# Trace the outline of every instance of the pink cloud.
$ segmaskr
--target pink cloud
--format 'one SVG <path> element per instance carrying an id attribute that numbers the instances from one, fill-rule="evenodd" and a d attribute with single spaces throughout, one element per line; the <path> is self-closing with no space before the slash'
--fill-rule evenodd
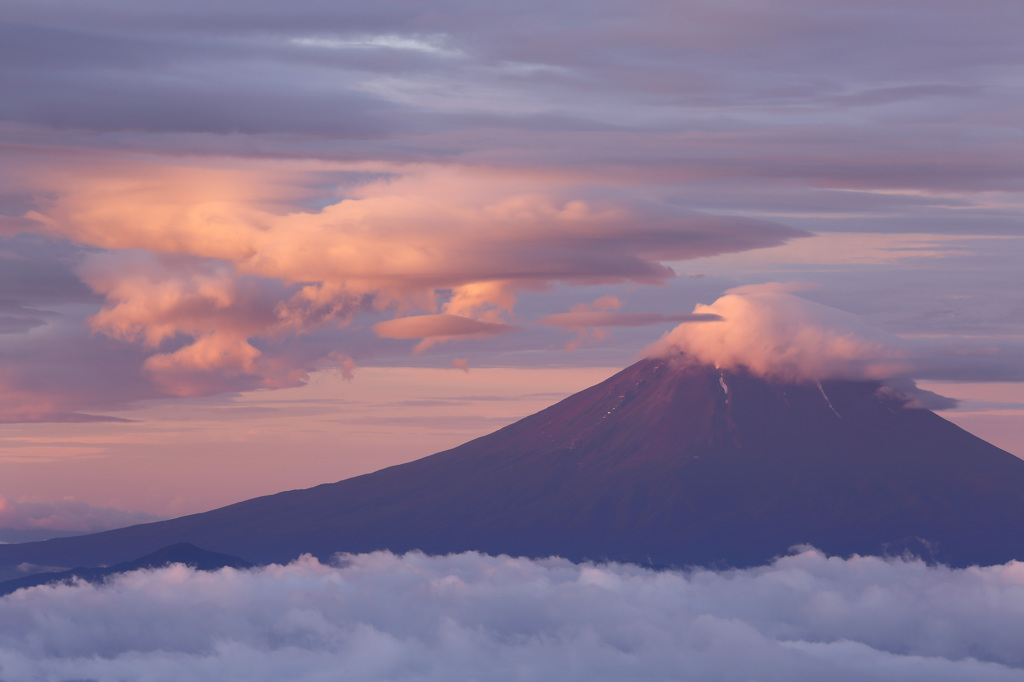
<path id="1" fill-rule="evenodd" d="M 438 314 L 404 317 L 378 323 L 373 326 L 373 330 L 380 338 L 401 339 L 422 339 L 413 352 L 421 352 L 433 344 L 457 338 L 482 338 L 516 331 L 518 327 L 501 323 L 482 321 L 450 314 Z"/>
<path id="2" fill-rule="evenodd" d="M 814 287 L 805 283 L 770 283 L 733 288 L 709 305 L 697 304 L 693 313 L 719 317 L 701 324 L 681 324 L 647 349 L 650 356 L 682 357 L 728 369 L 745 369 L 764 377 L 793 382 L 820 381 L 826 379 L 871 380 L 885 383 L 885 390 L 895 390 L 908 400 L 908 406 L 942 410 L 957 406 L 956 401 L 918 387 L 914 380 L 931 379 L 1020 381 L 1021 355 L 1018 345 L 1011 343 L 994 343 L 984 338 L 906 338 L 885 332 L 853 314 L 804 299 L 792 293 Z"/>
<path id="3" fill-rule="evenodd" d="M 700 362 L 731 369 L 745 368 L 759 375 L 790 381 L 816 381 L 828 378 L 863 379 L 885 379 L 907 374 L 913 367 L 907 345 L 902 339 L 872 327 L 855 315 L 795 296 L 792 292 L 807 287 L 801 284 L 769 283 L 733 289 L 709 305 L 699 304 L 694 308 L 694 314 L 715 316 L 719 319 L 699 324 L 682 324 L 667 334 L 648 351 L 655 355 L 684 354 Z"/>
<path id="4" fill-rule="evenodd" d="M 371 292 L 421 306 L 415 295 L 440 287 L 456 289 L 455 301 L 464 295 L 460 287 L 484 287 L 500 281 L 526 286 L 555 280 L 658 282 L 674 275 L 660 262 L 775 244 L 802 233 L 770 223 L 695 214 L 641 203 L 599 198 L 594 189 L 533 177 L 526 171 L 514 174 L 482 168 L 442 167 L 392 168 L 396 176 L 356 188 L 345 199 L 317 211 L 285 211 L 262 196 L 260 191 L 282 178 L 278 169 L 244 171 L 191 166 L 127 167 L 98 164 L 89 178 L 41 177 L 39 183 L 60 196 L 46 209 L 29 213 L 42 231 L 96 247 L 120 250 L 134 249 L 223 260 L 234 265 L 235 272 L 291 282 L 315 283 L 345 294 Z M 507 288 L 492 289 L 483 302 L 507 296 Z"/>
<path id="5" fill-rule="evenodd" d="M 286 162 L 143 162 L 110 155 L 95 155 L 87 173 L 79 158 L 68 169 L 28 165 L 23 182 L 56 198 L 26 214 L 42 233 L 105 251 L 88 255 L 77 271 L 93 291 L 106 297 L 104 306 L 87 321 L 92 330 L 119 341 L 140 345 L 150 354 L 142 366 L 162 393 L 187 396 L 216 390 L 216 386 L 290 386 L 324 358 L 307 356 L 290 367 L 266 353 L 265 346 L 331 326 L 346 327 L 357 314 L 398 313 L 401 317 L 373 327 L 384 338 L 422 339 L 416 351 L 450 338 L 479 338 L 507 332 L 519 291 L 538 291 L 555 284 L 658 283 L 675 275 L 663 262 L 781 243 L 803 233 L 772 223 L 691 213 L 668 206 L 611 196 L 599 187 L 574 184 L 571 179 L 483 167 L 377 164 L 368 168 L 388 175 L 347 190 L 344 197 L 316 211 L 299 207 L 306 174 L 346 168 L 343 164 Z M 594 309 L 614 309 L 618 301 L 606 296 Z M 622 318 L 622 324 L 640 324 L 640 318 Z"/>
<path id="6" fill-rule="evenodd" d="M 436 314 L 405 317 L 378 323 L 373 326 L 374 332 L 382 338 L 399 339 L 419 339 L 437 337 L 483 336 L 507 333 L 514 331 L 518 328 L 512 325 L 484 322 L 451 314 Z"/>

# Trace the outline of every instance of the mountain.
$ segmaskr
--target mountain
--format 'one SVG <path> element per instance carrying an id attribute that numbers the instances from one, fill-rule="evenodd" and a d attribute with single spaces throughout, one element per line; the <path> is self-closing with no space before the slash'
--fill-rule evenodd
<path id="1" fill-rule="evenodd" d="M 834 555 L 912 553 L 951 565 L 990 564 L 1024 558 L 1024 462 L 929 412 L 908 407 L 904 399 L 874 382 L 831 381 L 805 384 L 774 383 L 747 373 L 676 361 L 645 359 L 603 382 L 505 428 L 445 452 L 344 481 L 254 499 L 200 514 L 89 535 L 0 547 L 0 564 L 95 565 L 116 563 L 172 543 L 187 542 L 256 562 L 287 561 L 306 551 L 325 559 L 335 552 L 422 550 L 431 554 L 464 551 L 636 562 L 656 566 L 744 566 L 765 562 L 799 544 L 810 544 Z"/>
<path id="2" fill-rule="evenodd" d="M 202 571 L 211 571 L 226 567 L 241 569 L 251 568 L 252 564 L 239 558 L 203 550 L 188 543 L 180 543 L 160 549 L 156 552 L 132 561 L 101 568 L 81 567 L 67 571 L 41 573 L 0 582 L 0 596 L 12 593 L 19 589 L 36 586 L 72 582 L 77 579 L 92 583 L 101 583 L 113 576 L 134 570 L 161 568 L 174 564 L 180 563 Z"/>

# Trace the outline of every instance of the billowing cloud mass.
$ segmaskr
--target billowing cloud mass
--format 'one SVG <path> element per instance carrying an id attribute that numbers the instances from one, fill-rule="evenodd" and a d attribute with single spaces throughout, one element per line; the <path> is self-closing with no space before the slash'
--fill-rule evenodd
<path id="1" fill-rule="evenodd" d="M 881 380 L 898 388 L 933 410 L 956 403 L 914 387 L 914 378 L 995 378 L 995 367 L 1002 367 L 1003 380 L 1019 380 L 1022 370 L 1020 353 L 1012 343 L 994 344 L 986 340 L 904 338 L 880 330 L 856 315 L 811 301 L 794 293 L 813 287 L 800 283 L 770 283 L 733 288 L 710 304 L 697 304 L 694 314 L 715 315 L 718 319 L 699 324 L 681 324 L 648 349 L 649 355 L 670 356 L 682 354 L 703 363 L 731 369 L 744 368 L 764 377 L 797 382 L 828 379 Z"/>
<path id="2" fill-rule="evenodd" d="M 338 351 L 350 356 L 343 344 L 302 340 L 325 330 L 348 328 L 358 316 L 397 318 L 373 327 L 380 338 L 421 340 L 416 351 L 450 338 L 481 338 L 513 330 L 508 323 L 520 293 L 562 284 L 661 283 L 675 275 L 663 262 L 773 245 L 805 233 L 774 222 L 706 215 L 569 180 L 535 177 L 531 172 L 458 166 L 299 162 L 221 163 L 145 162 L 108 155 L 89 164 L 54 169 L 27 161 L 26 174 L 16 181 L 34 191 L 52 191 L 53 196 L 24 214 L 34 233 L 80 245 L 73 271 L 105 304 L 85 321 L 92 333 L 140 348 L 145 356 L 140 368 L 154 395 L 194 396 L 244 388 L 294 386 Z M 6 323 L 13 331 L 27 332 L 46 323 L 46 313 L 12 301 Z M 303 206 L 311 177 L 328 178 L 342 195 L 315 209 Z M 43 405 L 7 416 L 53 415 L 68 408 L 40 395 Z"/>
<path id="3" fill-rule="evenodd" d="M 661 339 L 651 351 L 656 354 L 683 353 L 701 362 L 724 368 L 744 367 L 760 375 L 792 381 L 814 381 L 829 378 L 864 379 L 882 379 L 908 373 L 910 366 L 900 338 L 871 327 L 855 315 L 810 301 L 792 294 L 807 285 L 770 283 L 733 289 L 709 305 L 697 304 L 693 313 L 718 316 L 720 320 L 698 325 L 682 324 Z"/>
<path id="4" fill-rule="evenodd" d="M 337 353 L 358 362 L 380 352 L 422 350 L 457 333 L 379 342 L 370 329 L 399 330 L 407 317 L 451 315 L 485 324 L 514 324 L 566 308 L 576 296 L 523 311 L 525 297 L 594 285 L 624 287 L 668 282 L 686 259 L 777 245 L 800 234 L 833 230 L 1019 235 L 1019 195 L 1024 189 L 1020 89 L 1012 85 L 1023 61 L 1019 1 L 993 0 L 980 12 L 971 7 L 863 0 L 854 6 L 787 0 L 764 7 L 732 2 L 473 2 L 305 3 L 298 7 L 227 0 L 176 3 L 171 7 L 107 0 L 76 3 L 9 0 L 0 29 L 0 341 L 0 420 L 74 419 L 155 396 L 188 396 L 297 385 Z M 615 327 L 668 323 L 675 309 L 647 305 L 644 312 L 547 318 L 547 323 L 577 332 L 574 346 L 598 343 Z M 521 335 L 484 334 L 474 341 L 490 348 L 550 349 L 552 335 L 533 325 Z M 78 383 L 100 387 L 88 401 Z"/>
<path id="5" fill-rule="evenodd" d="M 182 566 L 127 574 L 102 587 L 88 585 L 30 588 L 0 599 L 0 674 L 4 679 L 291 680 L 675 680 L 757 680 L 786 682 L 887 680 L 1007 682 L 1024 680 L 1024 655 L 1018 641 L 1024 622 L 1024 563 L 960 570 L 875 558 L 830 559 L 809 550 L 763 567 L 738 571 L 656 572 L 626 565 L 575 565 L 561 559 L 533 560 L 465 554 L 436 557 L 382 553 L 344 557 L 338 567 L 309 559 L 248 571 L 194 572 Z"/>

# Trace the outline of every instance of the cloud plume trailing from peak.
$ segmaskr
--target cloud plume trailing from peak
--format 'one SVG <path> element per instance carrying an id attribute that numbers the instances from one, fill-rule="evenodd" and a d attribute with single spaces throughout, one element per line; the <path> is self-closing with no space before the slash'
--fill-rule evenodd
<path id="1" fill-rule="evenodd" d="M 770 283 L 733 288 L 710 304 L 697 304 L 693 314 L 716 315 L 719 319 L 699 324 L 681 324 L 647 349 L 648 355 L 670 357 L 682 354 L 697 361 L 729 369 L 743 368 L 763 377 L 792 382 L 820 381 L 826 379 L 877 380 L 899 390 L 921 407 L 940 409 L 956 406 L 954 401 L 915 387 L 913 379 L 936 378 L 992 380 L 996 367 L 1002 367 L 1005 381 L 1021 378 L 1020 350 L 969 339 L 919 339 L 896 336 L 871 325 L 857 315 L 805 299 L 795 292 L 815 287 L 802 283 Z"/>
<path id="2" fill-rule="evenodd" d="M 379 553 L 344 557 L 336 567 L 306 557 L 291 564 L 244 571 L 195 572 L 181 565 L 123 575 L 109 584 L 30 588 L 0 599 L 0 670 L 7 679 L 29 679 L 358 680 L 545 679 L 581 680 L 750 679 L 791 682 L 862 679 L 1005 682 L 1024 680 L 1024 657 L 1017 641 L 1024 622 L 1024 564 L 958 570 L 876 558 L 831 559 L 809 550 L 763 567 L 738 571 L 656 572 L 629 565 L 576 565 L 561 559 L 531 560 L 468 554 L 433 557 Z"/>
<path id="3" fill-rule="evenodd" d="M 719 316 L 719 320 L 697 325 L 683 324 L 671 331 L 651 349 L 652 354 L 684 353 L 700 362 L 730 369 L 743 367 L 759 375 L 789 381 L 814 381 L 831 378 L 856 379 L 883 379 L 906 374 L 910 368 L 901 340 L 870 326 L 855 315 L 801 298 L 793 293 L 807 286 L 795 283 L 769 283 L 732 289 L 710 304 L 697 304 L 694 314 Z"/>

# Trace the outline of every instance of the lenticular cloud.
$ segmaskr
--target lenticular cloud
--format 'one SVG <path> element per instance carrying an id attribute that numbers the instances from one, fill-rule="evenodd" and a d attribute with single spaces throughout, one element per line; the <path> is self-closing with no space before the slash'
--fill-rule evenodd
<path id="1" fill-rule="evenodd" d="M 30 588 L 0 599 L 0 680 L 340 680 L 923 680 L 1024 681 L 1024 652 L 1018 639 L 1024 627 L 1024 563 L 960 570 L 872 558 L 835 559 L 808 550 L 761 568 L 731 571 L 657 572 L 626 565 L 575 565 L 562 559 L 533 560 L 466 554 L 435 557 L 381 553 L 344 557 L 334 567 L 306 557 L 286 566 L 200 574 L 182 566 L 130 573 L 102 587 L 87 585 Z"/>

